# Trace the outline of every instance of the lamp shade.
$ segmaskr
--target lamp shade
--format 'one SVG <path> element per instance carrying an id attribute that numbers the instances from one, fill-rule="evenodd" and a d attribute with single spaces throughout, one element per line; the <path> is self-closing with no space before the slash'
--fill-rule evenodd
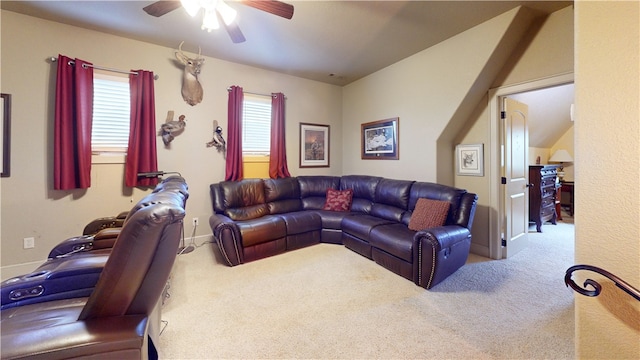
<path id="1" fill-rule="evenodd" d="M 561 149 L 555 151 L 549 160 L 549 162 L 554 162 L 558 163 L 567 162 L 573 162 L 573 159 L 567 150 Z"/>

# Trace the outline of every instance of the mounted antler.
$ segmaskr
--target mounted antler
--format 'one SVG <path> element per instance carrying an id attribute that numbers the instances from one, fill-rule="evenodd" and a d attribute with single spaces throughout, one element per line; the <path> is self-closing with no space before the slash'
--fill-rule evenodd
<path id="1" fill-rule="evenodd" d="M 190 58 L 184 54 L 181 48 L 184 42 L 182 41 L 179 47 L 179 51 L 175 52 L 176 57 L 184 66 L 182 89 L 182 95 L 184 100 L 190 105 L 195 105 L 201 102 L 203 98 L 203 89 L 198 79 L 204 59 L 201 55 L 201 50 L 199 46 L 199 50 L 198 57 L 194 59 Z"/>

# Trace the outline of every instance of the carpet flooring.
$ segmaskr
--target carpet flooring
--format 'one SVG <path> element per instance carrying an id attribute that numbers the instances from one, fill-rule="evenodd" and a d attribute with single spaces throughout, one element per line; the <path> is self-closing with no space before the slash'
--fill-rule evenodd
<path id="1" fill-rule="evenodd" d="M 528 247 L 508 260 L 492 260 L 471 254 L 466 265 L 437 286 L 428 291 L 339 245 L 321 244 L 234 267 L 224 266 L 214 245 L 210 243 L 203 244 L 194 251 L 178 257 L 170 282 L 169 295 L 162 309 L 162 319 L 167 323 L 157 343 L 161 359 L 275 358 L 368 359 L 574 359 L 574 316 L 573 293 L 563 285 L 564 271 L 573 264 L 573 226 L 567 218 L 563 223 L 543 226 L 543 234 L 531 227 Z"/>

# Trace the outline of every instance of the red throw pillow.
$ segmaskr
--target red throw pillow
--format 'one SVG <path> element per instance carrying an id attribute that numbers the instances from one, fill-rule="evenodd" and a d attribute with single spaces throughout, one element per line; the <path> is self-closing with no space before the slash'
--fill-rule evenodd
<path id="1" fill-rule="evenodd" d="M 419 198 L 417 202 L 410 219 L 408 227 L 411 230 L 418 231 L 430 228 L 444 225 L 446 220 L 450 204 L 449 202 L 423 198 Z"/>
<path id="2" fill-rule="evenodd" d="M 341 212 L 349 211 L 351 207 L 353 195 L 353 190 L 351 189 L 343 190 L 343 191 L 331 189 L 327 189 L 326 200 L 324 205 L 323 210 L 337 211 L 343 211 Z"/>

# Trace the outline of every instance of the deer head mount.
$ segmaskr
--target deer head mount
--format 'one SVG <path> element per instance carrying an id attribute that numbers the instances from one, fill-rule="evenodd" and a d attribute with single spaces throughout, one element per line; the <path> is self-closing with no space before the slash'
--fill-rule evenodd
<path id="1" fill-rule="evenodd" d="M 201 55 L 201 49 L 199 48 L 198 58 L 190 58 L 184 54 L 181 48 L 184 42 L 184 41 L 179 45 L 179 50 L 174 53 L 176 57 L 184 66 L 182 85 L 182 90 L 181 90 L 184 101 L 193 106 L 201 102 L 203 98 L 203 89 L 198 79 L 201 69 L 201 67 L 205 59 Z"/>

